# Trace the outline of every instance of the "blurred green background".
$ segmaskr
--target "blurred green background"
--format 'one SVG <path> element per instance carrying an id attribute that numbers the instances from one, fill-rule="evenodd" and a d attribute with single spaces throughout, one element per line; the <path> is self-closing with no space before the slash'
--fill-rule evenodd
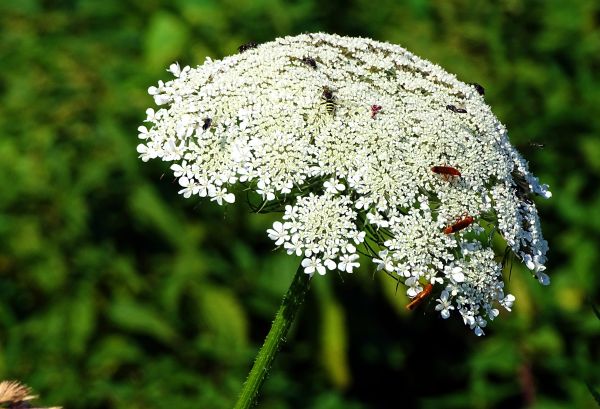
<path id="1" fill-rule="evenodd" d="M 281 0 L 72 1 L 24 0 L 0 4 L 0 379 L 17 378 L 33 386 L 46 403 L 72 408 L 231 408 L 299 261 L 275 250 L 265 232 L 273 217 L 251 215 L 241 206 L 224 207 L 179 196 L 167 165 L 156 161 L 144 165 L 136 156 L 137 129 L 153 102 L 146 92 L 148 86 L 171 77 L 165 70 L 172 61 L 196 66 L 207 56 L 221 59 L 249 40 L 264 42 L 280 36 L 319 30 L 397 43 L 455 73 L 462 81 L 483 83 L 487 100 L 544 183 L 549 183 L 555 196 L 548 201 L 537 200 L 549 246 L 551 286 L 543 289 L 522 267 L 514 266 L 508 289 L 518 297 L 515 310 L 490 325 L 485 338 L 477 338 L 456 318 L 443 321 L 430 305 L 408 315 L 404 310 L 406 299 L 387 276 L 373 275 L 371 266 L 342 279 L 336 273 L 314 280 L 309 297 L 264 387 L 258 408 L 362 409 L 371 408 L 597 408 L 585 382 L 600 390 L 600 323 L 590 306 L 600 301 L 600 4 L 597 0 L 480 2 L 463 0 L 427 1 L 357 0 L 353 1 Z M 531 147 L 531 142 L 545 144 L 544 150 Z"/>

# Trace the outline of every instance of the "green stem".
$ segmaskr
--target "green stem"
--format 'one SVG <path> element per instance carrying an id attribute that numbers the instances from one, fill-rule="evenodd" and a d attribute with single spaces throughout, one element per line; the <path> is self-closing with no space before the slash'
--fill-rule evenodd
<path id="1" fill-rule="evenodd" d="M 299 308 L 302 304 L 308 291 L 310 276 L 304 273 L 302 266 L 299 266 L 288 290 L 276 315 L 271 328 L 257 356 L 253 366 L 244 385 L 234 409 L 247 409 L 252 406 L 271 366 L 276 354 L 283 343 L 286 339 L 287 334 Z"/>

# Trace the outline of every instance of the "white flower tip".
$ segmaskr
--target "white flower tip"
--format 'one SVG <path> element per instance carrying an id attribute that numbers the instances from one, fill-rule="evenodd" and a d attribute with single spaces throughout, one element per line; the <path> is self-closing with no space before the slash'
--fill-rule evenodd
<path id="1" fill-rule="evenodd" d="M 180 186 L 184 187 L 188 187 L 190 183 L 190 181 L 187 177 L 183 176 L 179 178 L 178 182 Z"/>
<path id="2" fill-rule="evenodd" d="M 543 273 L 538 273 L 537 278 L 540 283 L 545 286 L 550 285 L 550 278 L 547 274 Z"/>
<path id="3" fill-rule="evenodd" d="M 501 301 L 501 305 L 508 311 L 512 311 L 512 308 L 514 303 L 516 299 L 514 295 L 510 294 L 509 294 L 502 300 Z"/>
<path id="4" fill-rule="evenodd" d="M 542 185 L 541 185 L 538 193 L 543 197 L 547 199 L 551 197 L 552 197 L 552 193 L 549 189 L 549 185 L 545 184 L 544 184 Z"/>
<path id="5" fill-rule="evenodd" d="M 536 266 L 532 259 L 530 258 L 525 261 L 525 263 L 526 267 L 531 270 L 535 270 Z"/>
<path id="6" fill-rule="evenodd" d="M 174 62 L 176 63 L 171 64 L 167 70 L 167 71 L 172 73 L 175 77 L 179 77 L 181 70 L 178 62 Z"/>
<path id="7" fill-rule="evenodd" d="M 330 270 L 334 270 L 336 267 L 336 263 L 332 260 L 330 259 L 326 259 L 324 263 L 326 267 Z"/>
<path id="8" fill-rule="evenodd" d="M 228 193 L 223 196 L 224 201 L 228 203 L 234 203 L 235 201 L 235 195 L 232 193 Z"/>
<path id="9" fill-rule="evenodd" d="M 465 281 L 465 277 L 464 272 L 463 274 L 462 271 L 460 272 L 453 273 L 452 277 L 456 283 L 461 283 Z"/>

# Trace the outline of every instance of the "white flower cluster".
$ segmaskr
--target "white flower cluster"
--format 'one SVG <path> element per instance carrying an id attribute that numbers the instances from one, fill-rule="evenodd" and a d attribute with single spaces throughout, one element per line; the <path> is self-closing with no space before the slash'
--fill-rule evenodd
<path id="1" fill-rule="evenodd" d="M 239 185 L 263 198 L 262 209 L 279 203 L 284 216 L 268 230 L 268 236 L 290 253 L 303 257 L 304 272 L 323 274 L 328 270 L 351 272 L 358 266 L 358 251 L 370 256 L 378 268 L 405 282 L 408 296 L 421 299 L 425 286 L 439 296 L 436 308 L 445 319 L 455 310 L 479 336 L 487 320 L 498 316 L 497 304 L 509 310 L 515 298 L 503 292 L 502 267 L 490 246 L 492 234 L 500 233 L 513 253 L 527 266 L 543 285 L 550 283 L 544 267 L 548 245 L 541 235 L 540 222 L 531 196 L 550 197 L 550 192 L 528 171 L 527 163 L 509 143 L 506 130 L 483 101 L 483 89 L 477 84 L 466 84 L 437 66 L 414 55 L 399 46 L 362 39 L 323 34 L 306 34 L 242 48 L 243 52 L 217 61 L 208 60 L 195 69 L 174 64 L 168 69 L 176 78 L 149 89 L 160 109 L 146 111 L 150 127 L 140 126 L 138 152 L 144 162 L 155 157 L 173 163 L 171 167 L 185 197 L 196 195 L 221 203 L 236 201 L 232 186 Z"/>
<path id="2" fill-rule="evenodd" d="M 324 275 L 327 269 L 332 270 L 337 269 L 351 273 L 354 268 L 359 266 L 355 245 L 363 243 L 366 233 L 357 231 L 356 219 L 357 214 L 352 208 L 352 202 L 348 196 L 337 196 L 325 191 L 323 195 L 317 196 L 312 193 L 304 197 L 299 197 L 294 206 L 289 205 L 285 207 L 284 223 L 275 222 L 273 229 L 268 230 L 269 237 L 276 241 L 276 245 L 283 244 L 289 254 L 306 257 L 302 263 L 306 273 L 311 274 L 315 272 Z"/>

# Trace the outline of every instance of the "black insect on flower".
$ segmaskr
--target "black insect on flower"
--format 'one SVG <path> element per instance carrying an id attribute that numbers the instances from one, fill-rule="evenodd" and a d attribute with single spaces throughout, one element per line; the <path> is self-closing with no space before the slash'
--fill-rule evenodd
<path id="1" fill-rule="evenodd" d="M 518 199 L 532 206 L 533 202 L 530 196 L 531 192 L 530 186 L 523 173 L 521 172 L 515 167 L 511 173 L 513 180 L 515 189 L 515 193 Z"/>
<path id="2" fill-rule="evenodd" d="M 458 113 L 467 113 L 467 110 L 463 108 L 459 108 L 454 105 L 447 105 L 446 108 L 447 109 L 453 112 Z"/>
<path id="3" fill-rule="evenodd" d="M 323 89 L 322 98 L 323 102 L 321 103 L 325 106 L 325 110 L 326 110 L 328 114 L 333 115 L 335 114 L 336 107 L 337 105 L 335 101 L 335 97 L 333 93 L 333 90 L 327 86 L 324 86 Z"/>
<path id="4" fill-rule="evenodd" d="M 250 41 L 238 47 L 238 52 L 241 53 L 242 53 L 250 49 L 253 49 L 258 47 L 258 43 L 257 43 L 253 41 Z"/>
<path id="5" fill-rule="evenodd" d="M 315 69 L 317 68 L 317 64 L 314 58 L 313 58 L 309 56 L 304 56 L 301 61 L 305 64 Z"/>
<path id="6" fill-rule="evenodd" d="M 477 83 L 470 83 L 471 87 L 472 85 L 478 93 L 479 95 L 483 95 L 485 94 L 485 90 L 483 86 Z"/>

